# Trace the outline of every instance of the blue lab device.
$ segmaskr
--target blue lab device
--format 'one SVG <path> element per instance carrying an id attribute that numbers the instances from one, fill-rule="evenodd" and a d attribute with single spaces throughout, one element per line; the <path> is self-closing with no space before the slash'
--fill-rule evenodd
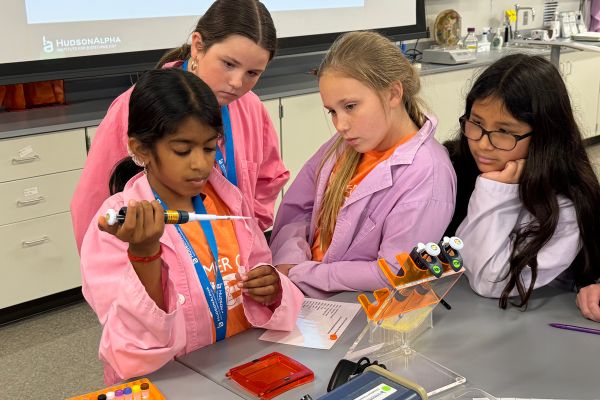
<path id="1" fill-rule="evenodd" d="M 356 399 L 383 400 L 427 400 L 427 393 L 422 387 L 410 381 L 396 375 L 378 366 L 373 365 L 366 368 L 364 372 L 328 393 L 323 396 L 318 398 L 318 400 L 352 400 Z"/>

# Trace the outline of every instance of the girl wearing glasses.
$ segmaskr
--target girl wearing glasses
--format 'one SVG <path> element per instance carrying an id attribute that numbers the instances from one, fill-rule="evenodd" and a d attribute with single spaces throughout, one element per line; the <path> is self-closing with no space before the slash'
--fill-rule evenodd
<path id="1" fill-rule="evenodd" d="M 518 296 L 515 306 L 526 307 L 534 289 L 555 281 L 581 287 L 594 282 L 600 275 L 597 263 L 600 258 L 600 214 L 597 209 L 600 199 L 600 187 L 584 148 L 580 131 L 574 118 L 567 90 L 557 69 L 545 58 L 516 54 L 498 60 L 480 75 L 467 96 L 465 114 L 460 118 L 461 138 L 448 144 L 458 180 L 457 206 L 449 231 L 462 238 L 466 245 L 462 251 L 465 263 L 465 271 L 474 290 L 484 296 L 499 298 L 499 306 L 506 309 L 509 297 Z"/>

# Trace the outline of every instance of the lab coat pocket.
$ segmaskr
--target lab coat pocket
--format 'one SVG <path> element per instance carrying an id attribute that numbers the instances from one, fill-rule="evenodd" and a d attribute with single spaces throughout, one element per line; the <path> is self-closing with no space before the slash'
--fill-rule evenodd
<path id="1" fill-rule="evenodd" d="M 372 232 L 376 225 L 369 215 L 367 215 L 362 219 L 358 225 L 354 235 L 353 244 L 351 247 L 353 247 L 358 244 L 359 244 L 367 237 L 370 232 Z"/>
<path id="2" fill-rule="evenodd" d="M 258 171 L 258 164 L 254 162 L 246 160 L 241 160 L 240 164 L 240 168 L 241 176 L 238 183 L 240 186 L 240 188 L 244 194 L 251 194 L 251 198 L 247 200 L 251 200 L 255 197 L 256 191 L 256 187 Z"/>

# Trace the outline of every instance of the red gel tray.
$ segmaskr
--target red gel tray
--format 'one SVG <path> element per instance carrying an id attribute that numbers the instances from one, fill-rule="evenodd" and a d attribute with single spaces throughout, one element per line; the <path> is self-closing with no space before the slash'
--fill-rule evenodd
<path id="1" fill-rule="evenodd" d="M 228 371 L 226 376 L 235 381 L 245 389 L 260 398 L 267 400 L 272 398 L 291 389 L 314 380 L 314 373 L 304 365 L 278 352 L 273 352 L 260 358 L 233 368 Z"/>

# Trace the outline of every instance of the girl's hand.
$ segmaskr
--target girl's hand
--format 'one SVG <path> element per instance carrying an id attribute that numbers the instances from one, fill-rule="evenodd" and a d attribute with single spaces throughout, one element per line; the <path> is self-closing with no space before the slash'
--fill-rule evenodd
<path id="1" fill-rule="evenodd" d="M 286 276 L 289 276 L 289 272 L 292 268 L 296 266 L 296 264 L 280 264 L 275 267 L 280 273 Z"/>
<path id="2" fill-rule="evenodd" d="M 279 276 L 274 268 L 269 265 L 261 265 L 261 266 L 254 268 L 246 273 L 238 273 L 240 282 L 237 284 L 242 288 L 243 292 L 254 300 L 262 304 L 269 305 L 274 301 L 281 291 Z"/>
<path id="3" fill-rule="evenodd" d="M 130 253 L 136 256 L 143 257 L 151 256 L 157 253 L 160 248 L 160 239 L 163 234 L 165 225 L 164 220 L 164 210 L 157 200 L 151 202 L 145 201 L 137 202 L 130 199 L 128 207 L 127 213 L 123 224 L 108 225 L 105 216 L 100 216 L 98 220 L 98 226 L 100 230 L 112 234 L 122 241 L 129 243 L 129 249 Z"/>
<path id="4" fill-rule="evenodd" d="M 576 303 L 581 312 L 583 316 L 594 321 L 600 322 L 600 283 L 587 286 L 581 289 L 578 294 L 576 299 Z"/>
<path id="5" fill-rule="evenodd" d="M 517 184 L 524 169 L 525 165 L 525 159 L 520 159 L 516 160 L 507 162 L 503 170 L 499 171 L 494 171 L 483 173 L 481 176 L 488 179 L 504 183 L 511 184 Z"/>

